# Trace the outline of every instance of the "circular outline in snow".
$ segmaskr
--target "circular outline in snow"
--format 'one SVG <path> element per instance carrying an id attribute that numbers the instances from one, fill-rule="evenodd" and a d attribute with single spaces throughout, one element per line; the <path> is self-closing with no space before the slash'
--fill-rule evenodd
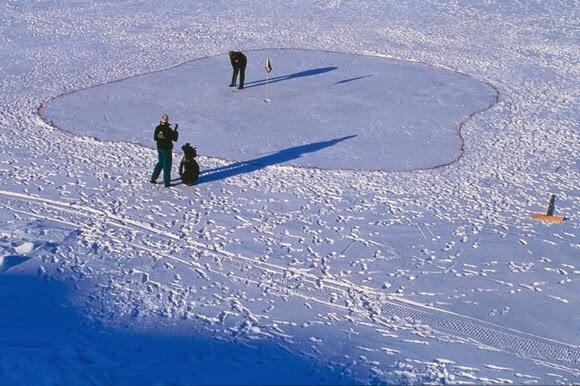
<path id="1" fill-rule="evenodd" d="M 312 168 L 399 171 L 431 169 L 448 165 L 459 160 L 465 151 L 461 129 L 471 117 L 492 107 L 500 99 L 496 87 L 458 72 L 422 63 L 384 57 L 302 49 L 261 49 L 247 51 L 248 61 L 245 90 L 227 88 L 231 75 L 231 67 L 226 54 L 196 59 L 168 68 L 134 76 L 62 94 L 47 101 L 37 108 L 43 121 L 61 129 L 107 141 L 127 141 L 153 147 L 152 132 L 160 114 L 169 112 L 172 122 L 180 123 L 180 143 L 189 142 L 198 147 L 199 153 L 218 158 L 239 161 L 227 167 L 229 171 L 250 172 L 267 166 L 285 163 Z M 262 66 L 269 57 L 275 70 L 267 77 Z"/>

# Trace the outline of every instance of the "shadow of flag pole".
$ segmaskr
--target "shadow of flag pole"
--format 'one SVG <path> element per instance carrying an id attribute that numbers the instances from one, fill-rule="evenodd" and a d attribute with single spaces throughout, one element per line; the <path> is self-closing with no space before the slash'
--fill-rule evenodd
<path id="1" fill-rule="evenodd" d="M 265 68 L 266 75 L 265 90 L 265 97 L 264 101 L 267 102 L 271 102 L 271 100 L 269 98 L 269 89 L 268 87 L 269 75 L 272 70 L 271 60 L 268 58 L 267 59 L 264 69 Z"/>

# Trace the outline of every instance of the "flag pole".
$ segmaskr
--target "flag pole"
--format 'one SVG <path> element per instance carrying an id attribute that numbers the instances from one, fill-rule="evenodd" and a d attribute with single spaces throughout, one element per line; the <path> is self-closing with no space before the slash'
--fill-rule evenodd
<path id="1" fill-rule="evenodd" d="M 271 100 L 269 98 L 269 90 L 268 86 L 269 80 L 269 74 L 272 70 L 271 60 L 268 58 L 267 59 L 264 69 L 265 68 L 266 75 L 265 92 L 265 97 L 264 101 L 267 102 L 271 102 Z"/>
<path id="2" fill-rule="evenodd" d="M 266 71 L 266 76 L 265 93 L 265 101 L 268 102 L 270 101 L 269 96 L 268 88 L 269 76 L 269 72 Z"/>

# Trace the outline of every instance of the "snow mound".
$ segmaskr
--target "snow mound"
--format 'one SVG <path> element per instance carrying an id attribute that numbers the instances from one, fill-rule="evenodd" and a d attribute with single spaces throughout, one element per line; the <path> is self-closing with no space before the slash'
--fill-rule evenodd
<path id="1" fill-rule="evenodd" d="M 197 146 L 200 154 L 258 164 L 290 163 L 296 165 L 334 169 L 390 170 L 410 170 L 428 168 L 451 163 L 461 155 L 463 146 L 459 126 L 474 113 L 486 109 L 496 101 L 497 93 L 492 86 L 455 72 L 419 63 L 375 57 L 322 51 L 291 49 L 247 51 L 246 87 L 243 91 L 228 87 L 231 77 L 231 68 L 226 55 L 198 59 L 167 69 L 76 91 L 55 98 L 40 110 L 42 116 L 56 126 L 79 134 L 92 136 L 104 140 L 134 142 L 153 147 L 152 133 L 161 113 L 169 113 L 171 121 L 180 124 L 180 143 L 189 142 Z M 267 57 L 271 60 L 274 69 L 267 80 L 264 66 Z"/>
<path id="2" fill-rule="evenodd" d="M 3 273 L 7 271 L 11 268 L 27 261 L 31 258 L 27 256 L 15 255 L 9 255 L 7 256 L 0 256 L 0 273 Z"/>

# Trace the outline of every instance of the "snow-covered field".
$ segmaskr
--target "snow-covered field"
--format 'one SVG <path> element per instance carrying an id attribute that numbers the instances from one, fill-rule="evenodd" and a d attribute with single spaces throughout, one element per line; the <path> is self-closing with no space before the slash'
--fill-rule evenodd
<path id="1" fill-rule="evenodd" d="M 548 384 L 580 382 L 580 265 L 578 261 L 579 124 L 578 7 L 575 1 L 284 1 L 22 1 L 7 0 L 0 10 L 0 384 L 230 384 L 477 383 Z M 180 125 L 180 140 L 174 152 L 174 166 L 181 157 L 180 146 L 187 141 L 198 147 L 203 174 L 198 186 L 165 188 L 148 183 L 157 156 L 151 134 L 162 112 Z M 231 74 L 226 53 L 231 49 L 243 50 L 249 57 L 245 91 L 227 88 Z M 549 192 L 557 195 L 556 212 L 569 218 L 563 225 L 533 221 L 531 212 L 544 212 Z M 263 64 L 269 56 L 275 69 L 266 82 Z"/>

